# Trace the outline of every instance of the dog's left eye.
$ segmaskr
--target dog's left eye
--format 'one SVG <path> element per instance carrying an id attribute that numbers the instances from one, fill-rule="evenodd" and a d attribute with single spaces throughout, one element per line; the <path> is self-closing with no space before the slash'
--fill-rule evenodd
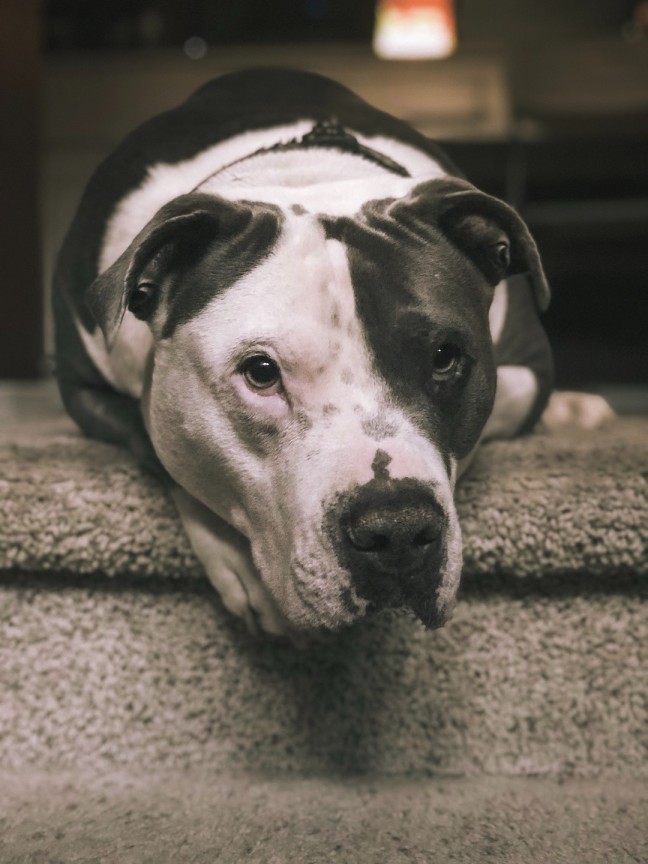
<path id="1" fill-rule="evenodd" d="M 258 354 L 249 357 L 243 362 L 240 368 L 244 378 L 251 388 L 256 390 L 263 391 L 269 390 L 279 384 L 281 380 L 281 374 L 277 363 L 265 354 Z"/>
<path id="2" fill-rule="evenodd" d="M 433 357 L 432 372 L 432 377 L 437 381 L 443 381 L 452 377 L 457 370 L 461 359 L 461 350 L 458 345 L 451 343 L 444 343 L 435 349 Z"/>

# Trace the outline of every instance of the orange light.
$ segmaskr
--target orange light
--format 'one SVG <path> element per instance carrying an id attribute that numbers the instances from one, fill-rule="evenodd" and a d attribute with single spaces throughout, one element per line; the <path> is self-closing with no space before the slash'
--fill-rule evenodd
<path id="1" fill-rule="evenodd" d="M 378 0 L 373 42 L 373 49 L 378 56 L 384 59 L 436 59 L 448 56 L 456 50 L 456 24 L 453 0 Z"/>

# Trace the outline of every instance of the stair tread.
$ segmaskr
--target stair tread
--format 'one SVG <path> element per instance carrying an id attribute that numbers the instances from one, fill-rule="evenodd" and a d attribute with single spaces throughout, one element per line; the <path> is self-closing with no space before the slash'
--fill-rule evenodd
<path id="1" fill-rule="evenodd" d="M 564 576 L 577 576 L 590 586 L 606 583 L 624 590 L 628 578 L 644 580 L 648 573 L 648 418 L 621 418 L 587 434 L 575 429 L 536 434 L 507 442 L 493 442 L 482 447 L 470 471 L 457 490 L 457 504 L 464 537 L 464 583 L 485 585 L 491 579 L 560 581 Z M 189 546 L 168 496 L 156 480 L 143 474 L 126 451 L 83 437 L 61 416 L 42 421 L 22 424 L 0 440 L 0 572 L 58 573 L 198 581 L 203 573 Z"/>
<path id="2" fill-rule="evenodd" d="M 648 684 L 648 616 L 641 595 L 611 592 L 519 597 L 471 594 L 459 601 L 453 618 L 442 630 L 428 631 L 410 615 L 382 614 L 302 647 L 251 638 L 242 623 L 225 611 L 210 588 L 169 583 L 164 588 L 124 589 L 113 582 L 48 590 L 49 576 L 22 586 L 0 585 L 0 766 L 76 767 L 104 771 L 116 765 L 140 765 L 152 770 L 203 766 L 220 771 L 235 768 L 321 774 L 370 771 L 388 774 L 443 772 L 459 776 L 493 774 L 648 778 L 647 702 Z"/>
<path id="3" fill-rule="evenodd" d="M 444 778 L 325 777 L 295 778 L 192 772 L 141 773 L 134 770 L 91 775 L 80 772 L 53 773 L 25 770 L 18 773 L 0 772 L 1 817 L 0 860 L 3 864 L 32 864 L 37 861 L 116 862 L 123 864 L 194 862 L 233 864 L 241 861 L 295 864 L 341 861 L 347 864 L 448 864 L 481 864 L 484 860 L 515 864 L 549 864 L 579 862 L 591 864 L 623 864 L 648 860 L 648 785 L 620 777 L 616 781 L 562 782 L 536 778 L 479 778 L 468 781 Z"/>

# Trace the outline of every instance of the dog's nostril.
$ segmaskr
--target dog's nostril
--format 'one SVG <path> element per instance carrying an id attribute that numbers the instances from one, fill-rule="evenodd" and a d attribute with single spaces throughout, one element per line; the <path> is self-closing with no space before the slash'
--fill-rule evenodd
<path id="1" fill-rule="evenodd" d="M 377 506 L 359 510 L 354 513 L 346 520 L 345 531 L 347 540 L 356 552 L 386 561 L 396 557 L 405 559 L 427 553 L 428 549 L 439 541 L 441 533 L 441 525 L 438 515 L 427 507 L 406 507 L 398 508 Z"/>
<path id="2" fill-rule="evenodd" d="M 376 551 L 380 551 L 386 549 L 390 545 L 390 541 L 389 537 L 383 534 L 377 534 L 373 539 L 373 549 Z"/>
<path id="3" fill-rule="evenodd" d="M 352 544 L 357 550 L 365 552 L 379 552 L 387 549 L 390 544 L 390 538 L 385 533 L 378 533 L 365 529 L 356 526 L 348 529 L 348 536 Z"/>
<path id="4" fill-rule="evenodd" d="M 426 546 L 435 542 L 438 538 L 438 531 L 435 527 L 427 526 L 417 534 L 413 539 L 413 545 L 418 546 Z"/>

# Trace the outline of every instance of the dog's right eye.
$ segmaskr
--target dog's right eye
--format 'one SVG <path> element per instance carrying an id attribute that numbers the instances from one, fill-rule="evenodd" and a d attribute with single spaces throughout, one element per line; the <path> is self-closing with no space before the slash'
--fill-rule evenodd
<path id="1" fill-rule="evenodd" d="M 131 293 L 128 300 L 128 309 L 138 318 L 145 319 L 152 310 L 155 302 L 156 287 L 152 282 L 142 281 L 135 288 Z"/>
<path id="2" fill-rule="evenodd" d="M 459 346 L 453 343 L 448 342 L 439 346 L 434 353 L 433 360 L 432 376 L 434 380 L 438 382 L 447 380 L 454 376 L 461 362 L 461 350 Z"/>
<path id="3" fill-rule="evenodd" d="M 240 370 L 249 386 L 258 391 L 266 391 L 278 385 L 281 380 L 281 374 L 277 363 L 265 354 L 258 354 L 249 357 L 242 363 Z"/>

